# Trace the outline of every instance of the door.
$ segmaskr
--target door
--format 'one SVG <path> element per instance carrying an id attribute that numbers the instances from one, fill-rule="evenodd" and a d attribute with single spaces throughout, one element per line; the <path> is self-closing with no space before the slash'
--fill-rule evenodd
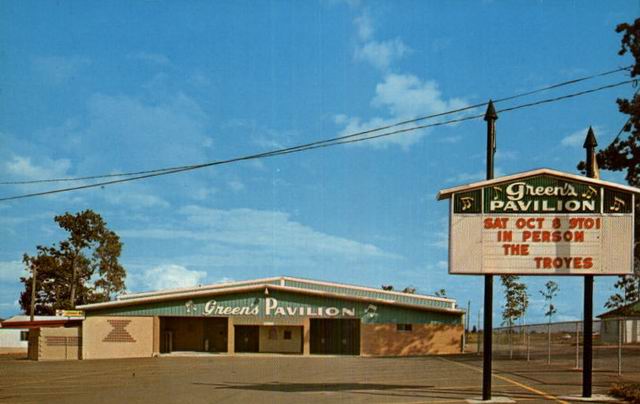
<path id="1" fill-rule="evenodd" d="M 360 355 L 360 323 L 358 319 L 311 319 L 310 326 L 311 339 L 310 343 L 311 354 L 353 355 Z"/>
<path id="2" fill-rule="evenodd" d="M 241 326 L 237 325 L 239 326 L 235 326 L 235 352 L 259 352 L 259 326 Z"/>

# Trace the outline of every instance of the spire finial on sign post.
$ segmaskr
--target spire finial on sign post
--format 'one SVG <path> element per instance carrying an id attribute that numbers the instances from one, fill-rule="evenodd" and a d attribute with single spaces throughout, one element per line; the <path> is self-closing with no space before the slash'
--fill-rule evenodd
<path id="1" fill-rule="evenodd" d="M 597 141 L 593 130 L 590 125 L 583 146 L 586 150 L 586 173 L 587 177 L 591 178 L 595 178 L 600 179 L 599 170 L 596 157 L 596 153 Z"/>
<path id="2" fill-rule="evenodd" d="M 487 179 L 494 179 L 494 157 L 496 149 L 496 141 L 495 122 L 498 118 L 493 102 L 489 100 L 484 118 L 487 123 L 487 157 L 486 161 L 487 165 Z"/>
<path id="3" fill-rule="evenodd" d="M 494 104 L 492 100 L 489 100 L 484 118 L 485 121 L 493 120 L 497 120 L 498 116 L 495 109 Z"/>

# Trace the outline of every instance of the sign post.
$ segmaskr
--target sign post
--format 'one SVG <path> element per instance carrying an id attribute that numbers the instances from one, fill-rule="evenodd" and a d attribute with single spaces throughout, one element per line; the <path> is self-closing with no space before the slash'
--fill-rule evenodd
<path id="1" fill-rule="evenodd" d="M 482 399 L 486 401 L 491 399 L 492 381 L 492 316 L 493 312 L 492 308 L 493 298 L 493 276 L 486 273 L 484 285 L 484 330 L 483 337 L 484 341 L 483 354 L 483 380 Z M 484 119 L 487 123 L 487 136 L 486 179 L 490 180 L 494 178 L 494 159 L 496 148 L 495 122 L 498 117 L 491 99 L 488 104 Z"/>
<path id="2" fill-rule="evenodd" d="M 593 290 L 594 280 L 593 275 L 585 275 L 584 280 L 584 317 L 583 322 L 584 326 L 583 337 L 584 341 L 583 356 L 583 376 L 582 397 L 587 398 L 592 397 L 592 358 L 593 324 Z M 586 173 L 588 178 L 597 178 L 598 175 L 596 163 L 595 150 L 597 143 L 593 130 L 590 126 L 583 146 L 586 150 Z"/>

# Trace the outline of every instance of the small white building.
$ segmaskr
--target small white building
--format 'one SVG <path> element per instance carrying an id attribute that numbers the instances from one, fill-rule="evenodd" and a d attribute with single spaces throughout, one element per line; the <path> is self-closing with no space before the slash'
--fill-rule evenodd
<path id="1" fill-rule="evenodd" d="M 602 342 L 609 343 L 618 343 L 620 334 L 622 337 L 622 344 L 640 343 L 640 302 L 634 302 L 602 314 L 596 317 L 601 319 L 600 333 Z"/>
<path id="2" fill-rule="evenodd" d="M 15 353 L 27 353 L 28 347 L 28 329 L 24 329 L 2 328 L 2 325 L 0 321 L 0 354 Z"/>

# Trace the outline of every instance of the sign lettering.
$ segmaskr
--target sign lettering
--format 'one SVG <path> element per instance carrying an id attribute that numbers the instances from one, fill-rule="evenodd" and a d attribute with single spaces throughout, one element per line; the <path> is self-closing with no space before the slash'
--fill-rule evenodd
<path id="1" fill-rule="evenodd" d="M 264 316 L 275 317 L 281 316 L 286 317 L 300 316 L 321 317 L 356 317 L 356 307 L 344 308 L 317 306 L 293 306 L 281 305 L 277 299 L 272 297 L 267 297 L 264 303 Z M 226 306 L 213 300 L 209 300 L 204 307 L 204 316 L 227 316 L 231 315 L 238 316 L 257 316 L 261 315 L 261 308 L 259 305 L 243 306 Z"/>

